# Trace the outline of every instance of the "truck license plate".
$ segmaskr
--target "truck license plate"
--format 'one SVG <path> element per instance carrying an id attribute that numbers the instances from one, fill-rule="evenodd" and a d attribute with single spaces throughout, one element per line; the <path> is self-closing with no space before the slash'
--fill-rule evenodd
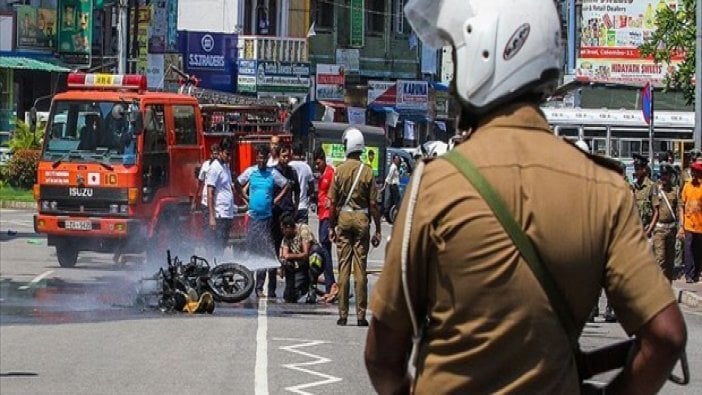
<path id="1" fill-rule="evenodd" d="M 89 221 L 81 220 L 66 220 L 65 223 L 65 229 L 70 230 L 92 230 L 92 222 L 88 220 Z"/>

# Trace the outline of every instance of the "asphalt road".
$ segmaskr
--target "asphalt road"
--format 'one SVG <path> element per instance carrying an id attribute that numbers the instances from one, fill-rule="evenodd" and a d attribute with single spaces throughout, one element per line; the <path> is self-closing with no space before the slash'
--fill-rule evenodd
<path id="1" fill-rule="evenodd" d="M 338 327 L 336 305 L 294 305 L 275 300 L 249 300 L 235 305 L 218 305 L 213 316 L 164 314 L 154 309 L 143 309 L 133 306 L 138 280 L 153 270 L 137 259 L 130 259 L 124 264 L 114 264 L 110 255 L 82 253 L 75 269 L 65 269 L 58 266 L 53 248 L 47 247 L 45 238 L 33 233 L 31 211 L 0 209 L 0 394 L 68 393 L 72 394 L 121 393 L 232 393 L 364 394 L 373 393 L 362 360 L 366 329 L 354 326 Z M 702 393 L 702 314 L 686 310 L 689 335 L 688 352 L 694 381 L 687 388 L 668 384 L 661 393 L 686 394 Z M 587 325 L 581 341 L 585 349 L 604 345 L 625 338 L 618 324 L 597 323 Z M 376 272 L 382 269 L 383 246 L 370 252 L 369 268 Z M 378 274 L 370 274 L 369 281 L 371 292 Z M 355 308 L 352 304 L 349 324 L 355 324 Z M 389 227 L 384 224 L 384 235 L 389 234 Z M 596 379 L 606 381 L 609 375 Z M 279 296 L 284 285 L 279 283 Z"/>

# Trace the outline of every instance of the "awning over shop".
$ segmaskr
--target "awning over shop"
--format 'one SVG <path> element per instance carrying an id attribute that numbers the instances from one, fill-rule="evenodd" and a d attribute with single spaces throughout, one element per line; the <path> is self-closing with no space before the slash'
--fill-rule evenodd
<path id="1" fill-rule="evenodd" d="M 70 69 L 45 61 L 26 57 L 4 56 L 0 56 L 0 68 L 17 69 L 32 70 L 50 72 L 57 72 L 66 73 L 70 71 Z"/>

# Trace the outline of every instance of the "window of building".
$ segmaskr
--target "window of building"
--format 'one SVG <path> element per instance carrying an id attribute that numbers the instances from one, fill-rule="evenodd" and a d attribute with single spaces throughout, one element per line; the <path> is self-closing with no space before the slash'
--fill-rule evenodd
<path id="1" fill-rule="evenodd" d="M 393 31 L 397 34 L 409 34 L 410 28 L 409 24 L 405 17 L 404 12 L 404 7 L 408 0 L 392 0 L 392 19 Z"/>
<path id="2" fill-rule="evenodd" d="M 366 27 L 368 33 L 381 34 L 385 33 L 385 0 L 366 0 L 365 4 L 366 6 Z"/>
<path id="3" fill-rule="evenodd" d="M 329 30 L 333 28 L 334 16 L 334 11 L 333 0 L 312 0 L 310 12 L 311 12 L 311 22 L 315 22 L 315 30 Z"/>
<path id="4" fill-rule="evenodd" d="M 176 145 L 193 145 L 197 143 L 196 128 L 195 111 L 192 106 L 173 106 L 173 112 L 175 131 L 175 141 Z"/>

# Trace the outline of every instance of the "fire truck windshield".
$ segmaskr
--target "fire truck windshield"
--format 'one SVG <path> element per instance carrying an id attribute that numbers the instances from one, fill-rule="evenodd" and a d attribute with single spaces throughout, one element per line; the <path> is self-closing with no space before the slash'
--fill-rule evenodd
<path id="1" fill-rule="evenodd" d="M 70 101 L 55 101 L 46 131 L 43 159 L 65 162 L 97 162 L 105 164 L 123 163 L 128 164 L 133 163 L 136 152 L 136 137 L 134 131 L 130 129 L 129 117 L 128 113 L 130 106 L 127 102 Z"/>

